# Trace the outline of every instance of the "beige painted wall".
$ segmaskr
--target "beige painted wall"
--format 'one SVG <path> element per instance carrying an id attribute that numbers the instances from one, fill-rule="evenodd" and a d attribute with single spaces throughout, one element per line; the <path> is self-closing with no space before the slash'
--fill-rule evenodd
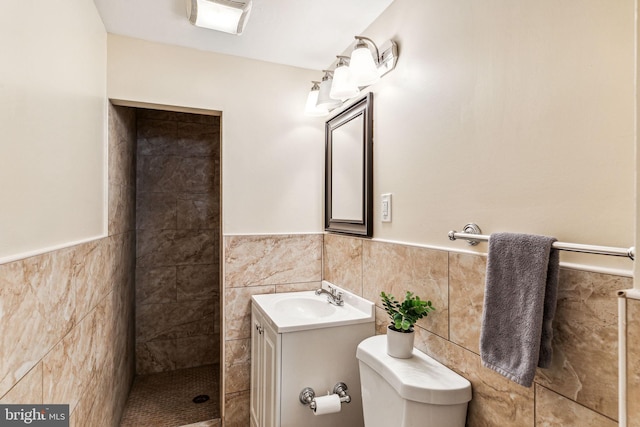
<path id="1" fill-rule="evenodd" d="M 448 242 L 447 232 L 472 221 L 478 223 L 485 233 L 508 231 L 555 235 L 560 241 L 623 247 L 633 246 L 635 214 L 634 197 L 634 1 L 628 0 L 612 3 L 599 0 L 558 2 L 469 2 L 463 6 L 441 1 L 413 2 L 398 0 L 364 33 L 380 43 L 391 37 L 400 44 L 400 59 L 395 70 L 370 89 L 375 93 L 374 166 L 374 238 L 461 250 L 467 249 L 465 242 Z M 314 232 L 322 229 L 323 119 L 305 118 L 301 112 L 310 79 L 320 76 L 315 72 L 109 35 L 108 95 L 115 98 L 223 111 L 223 198 L 224 234 Z M 627 259 L 563 253 L 563 261 L 632 272 L 632 265 Z M 393 223 L 380 223 L 379 194 L 393 193 Z M 476 250 L 487 251 L 485 243 Z"/>
<path id="2" fill-rule="evenodd" d="M 258 61 L 153 43 L 120 36 L 108 35 L 108 96 L 115 99 L 222 111 L 223 230 L 226 234 L 300 232 L 319 232 L 322 226 L 322 190 L 324 145 L 323 132 L 323 119 L 305 117 L 303 111 L 311 80 L 318 77 L 317 72 Z"/>
<path id="3" fill-rule="evenodd" d="M 370 89 L 375 92 L 374 167 L 374 238 L 467 250 L 466 242 L 449 242 L 447 232 L 472 221 L 480 225 L 485 234 L 501 231 L 522 232 L 552 235 L 565 242 L 625 247 L 634 246 L 635 213 L 634 94 L 634 1 L 574 0 L 564 2 L 502 0 L 457 2 L 396 0 L 364 34 L 381 43 L 391 37 L 399 43 L 400 55 L 397 68 Z M 563 253 L 563 261 L 632 270 L 632 263 L 627 259 Z M 380 223 L 380 193 L 393 193 L 393 223 Z M 477 250 L 487 251 L 486 244 L 480 244 Z"/>
<path id="4" fill-rule="evenodd" d="M 106 102 L 106 32 L 93 3 L 82 0 L 65 0 L 53 2 L 1 2 L 0 7 L 0 50 L 3 64 L 0 69 L 0 184 L 0 263 L 74 242 L 95 238 L 106 234 L 104 181 Z"/>

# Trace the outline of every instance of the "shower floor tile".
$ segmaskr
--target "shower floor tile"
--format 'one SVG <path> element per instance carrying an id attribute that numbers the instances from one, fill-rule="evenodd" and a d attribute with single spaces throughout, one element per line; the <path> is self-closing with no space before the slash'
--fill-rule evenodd
<path id="1" fill-rule="evenodd" d="M 177 427 L 220 418 L 219 397 L 219 365 L 206 365 L 204 366 L 139 376 L 135 378 L 126 406 L 120 426 L 125 427 Z M 193 398 L 200 395 L 207 395 L 211 398 L 203 403 L 194 403 Z"/>

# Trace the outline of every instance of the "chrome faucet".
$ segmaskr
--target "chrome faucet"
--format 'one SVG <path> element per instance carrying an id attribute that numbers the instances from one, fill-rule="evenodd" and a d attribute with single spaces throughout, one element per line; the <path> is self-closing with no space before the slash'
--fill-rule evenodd
<path id="1" fill-rule="evenodd" d="M 344 300 L 342 299 L 343 293 L 329 286 L 329 291 L 323 288 L 317 289 L 315 292 L 316 295 L 327 294 L 327 301 L 332 304 L 338 306 L 344 306 Z"/>

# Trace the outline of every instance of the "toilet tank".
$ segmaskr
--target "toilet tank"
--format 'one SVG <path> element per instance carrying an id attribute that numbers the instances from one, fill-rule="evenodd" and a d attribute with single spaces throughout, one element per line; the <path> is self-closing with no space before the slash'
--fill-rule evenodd
<path id="1" fill-rule="evenodd" d="M 359 361 L 365 427 L 422 427 L 426 426 L 449 427 L 465 427 L 467 405 L 471 398 L 471 384 L 467 380 L 425 354 L 415 349 L 411 358 L 407 359 L 394 358 L 386 354 L 386 335 L 380 335 L 363 340 L 358 346 L 356 355 Z"/>

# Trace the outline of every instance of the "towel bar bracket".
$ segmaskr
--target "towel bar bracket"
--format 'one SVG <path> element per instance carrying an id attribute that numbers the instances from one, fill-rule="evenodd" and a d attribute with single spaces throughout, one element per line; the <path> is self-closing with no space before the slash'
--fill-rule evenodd
<path id="1" fill-rule="evenodd" d="M 473 235 L 480 235 L 481 231 L 480 227 L 474 223 L 467 223 L 463 229 L 463 233 Z M 468 245 L 473 246 L 477 245 L 481 241 L 471 238 L 466 240 Z M 457 231 L 453 230 L 448 233 L 449 239 L 453 241 L 456 240 L 456 235 Z"/>

